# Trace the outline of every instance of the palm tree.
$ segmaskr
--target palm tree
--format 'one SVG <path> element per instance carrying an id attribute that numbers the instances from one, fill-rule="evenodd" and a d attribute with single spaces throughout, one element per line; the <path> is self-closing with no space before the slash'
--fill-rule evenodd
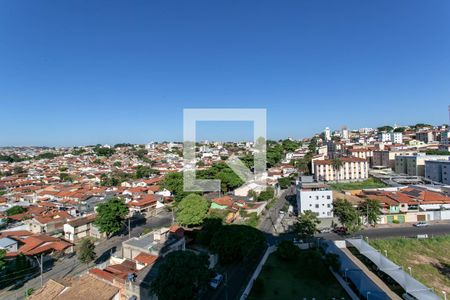
<path id="1" fill-rule="evenodd" d="M 340 171 L 343 166 L 343 163 L 341 159 L 339 158 L 334 158 L 332 161 L 332 166 L 335 171 L 336 175 L 337 181 L 339 181 Z"/>

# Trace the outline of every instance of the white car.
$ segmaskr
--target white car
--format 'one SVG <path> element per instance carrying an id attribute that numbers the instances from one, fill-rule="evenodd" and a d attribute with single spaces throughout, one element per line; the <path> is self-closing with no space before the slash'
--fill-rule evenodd
<path id="1" fill-rule="evenodd" d="M 215 277 L 210 281 L 210 286 L 215 289 L 218 287 L 223 280 L 223 275 L 217 273 Z"/>
<path id="2" fill-rule="evenodd" d="M 416 227 L 427 227 L 428 225 L 428 223 L 424 221 L 421 221 L 413 225 Z"/>

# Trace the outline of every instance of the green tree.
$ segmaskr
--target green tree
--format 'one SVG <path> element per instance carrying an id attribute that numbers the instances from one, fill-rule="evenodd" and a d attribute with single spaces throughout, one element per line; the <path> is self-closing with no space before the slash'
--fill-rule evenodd
<path id="1" fill-rule="evenodd" d="M 388 125 L 384 126 L 382 126 L 377 128 L 379 132 L 391 132 L 393 131 L 393 127 Z"/>
<path id="2" fill-rule="evenodd" d="M 83 238 L 78 246 L 76 251 L 79 261 L 85 264 L 87 264 L 94 260 L 96 258 L 95 247 L 95 246 L 91 239 L 86 237 L 87 238 Z"/>
<path id="3" fill-rule="evenodd" d="M 291 184 L 291 179 L 287 177 L 282 177 L 278 179 L 278 183 L 281 189 L 287 189 Z"/>
<path id="4" fill-rule="evenodd" d="M 2 249 L 0 249 L 0 270 L 3 270 L 5 268 L 6 262 L 5 258 L 6 254 L 6 250 Z"/>
<path id="5" fill-rule="evenodd" d="M 300 250 L 292 241 L 288 240 L 284 240 L 279 244 L 276 252 L 279 257 L 284 260 L 288 261 L 292 261 L 296 259 L 298 255 Z"/>
<path id="6" fill-rule="evenodd" d="M 273 199 L 274 197 L 274 189 L 271 187 L 267 187 L 266 190 L 261 192 L 258 197 L 258 201 L 269 201 Z"/>
<path id="7" fill-rule="evenodd" d="M 60 176 L 60 180 L 63 181 L 71 181 L 69 182 L 73 181 L 73 179 L 68 173 L 62 172 L 61 171 L 59 178 Z"/>
<path id="8" fill-rule="evenodd" d="M 217 217 L 209 217 L 204 220 L 203 225 L 201 230 L 197 235 L 197 242 L 203 245 L 208 246 L 209 246 L 214 235 L 223 225 L 222 226 L 223 220 Z"/>
<path id="9" fill-rule="evenodd" d="M 162 188 L 164 188 L 170 191 L 174 196 L 174 200 L 178 203 L 190 193 L 188 193 L 183 191 L 183 174 L 180 172 L 172 172 L 174 173 L 170 173 L 166 174 L 161 184 Z"/>
<path id="10" fill-rule="evenodd" d="M 186 197 L 177 205 L 176 212 L 176 219 L 179 224 L 186 226 L 194 226 L 202 224 L 207 215 L 208 210 L 210 205 L 208 201 L 204 198 L 196 194 L 191 194 Z"/>
<path id="11" fill-rule="evenodd" d="M 204 255 L 198 255 L 189 251 L 175 251 L 168 254 L 161 263 L 156 276 L 151 285 L 152 291 L 157 295 L 159 300 L 176 300 L 197 299 L 200 291 L 204 290 L 208 285 L 211 274 L 208 268 L 208 258 Z"/>
<path id="12" fill-rule="evenodd" d="M 380 221 L 381 205 L 377 200 L 371 199 L 367 199 L 359 205 L 359 209 L 362 215 L 366 217 L 367 221 L 370 225 L 375 226 Z"/>
<path id="13" fill-rule="evenodd" d="M 136 179 L 147 178 L 155 174 L 159 174 L 159 172 L 158 171 L 147 166 L 139 165 L 138 165 L 136 169 L 135 176 Z"/>
<path id="14" fill-rule="evenodd" d="M 294 230 L 299 236 L 303 238 L 307 238 L 312 236 L 318 231 L 317 227 L 320 223 L 320 221 L 314 213 L 308 210 L 303 213 L 300 214 L 294 226 Z"/>
<path id="15" fill-rule="evenodd" d="M 115 152 L 115 150 L 113 148 L 103 147 L 96 146 L 93 150 L 96 155 L 99 156 L 103 156 L 108 157 L 112 156 Z"/>
<path id="16" fill-rule="evenodd" d="M 264 234 L 257 229 L 249 226 L 241 225 L 227 225 L 221 227 L 214 235 L 211 241 L 210 248 L 211 252 L 219 254 L 219 259 L 222 264 L 231 264 L 238 263 L 244 259 L 256 256 L 264 250 L 266 244 Z"/>
<path id="17" fill-rule="evenodd" d="M 340 177 L 341 170 L 343 166 L 343 162 L 342 161 L 340 158 L 336 158 L 332 160 L 332 166 L 335 172 L 337 181 L 339 181 Z"/>
<path id="18" fill-rule="evenodd" d="M 14 206 L 6 210 L 6 216 L 10 216 L 20 214 L 25 212 L 27 210 L 24 207 L 20 206 Z"/>
<path id="19" fill-rule="evenodd" d="M 333 207 L 334 215 L 338 218 L 339 222 L 351 232 L 354 232 L 360 230 L 361 224 L 360 217 L 358 211 L 354 208 L 352 204 L 346 200 L 341 199 L 337 199 L 334 203 Z"/>
<path id="20" fill-rule="evenodd" d="M 109 236 L 110 235 L 118 232 L 123 227 L 124 221 L 128 213 L 128 207 L 123 200 L 117 197 L 113 197 L 107 201 L 98 205 L 97 210 L 97 215 L 95 223 L 99 228 L 100 232 L 105 233 Z"/>

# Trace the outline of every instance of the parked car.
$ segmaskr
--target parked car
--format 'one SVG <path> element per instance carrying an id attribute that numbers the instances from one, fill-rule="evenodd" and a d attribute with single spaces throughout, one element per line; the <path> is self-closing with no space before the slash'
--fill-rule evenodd
<path id="1" fill-rule="evenodd" d="M 343 235 L 347 234 L 347 228 L 343 227 L 335 227 L 333 231 L 338 234 Z"/>
<path id="2" fill-rule="evenodd" d="M 216 273 L 215 277 L 211 279 L 210 284 L 211 287 L 215 289 L 220 285 L 223 280 L 223 275 Z"/>
<path id="3" fill-rule="evenodd" d="M 324 229 L 320 229 L 320 233 L 330 233 L 331 232 L 331 228 L 322 228 Z"/>
<path id="4" fill-rule="evenodd" d="M 420 221 L 420 222 L 414 224 L 415 227 L 427 227 L 429 224 L 428 223 L 424 221 Z"/>

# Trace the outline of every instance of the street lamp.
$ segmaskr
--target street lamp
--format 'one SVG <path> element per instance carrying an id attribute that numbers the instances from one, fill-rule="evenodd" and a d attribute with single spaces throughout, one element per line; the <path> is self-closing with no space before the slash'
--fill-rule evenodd
<path id="1" fill-rule="evenodd" d="M 37 261 L 38 264 L 40 268 L 40 279 L 41 287 L 43 287 L 43 253 L 41 253 L 41 256 L 39 261 L 38 257 L 34 256 L 34 257 Z"/>
<path id="2" fill-rule="evenodd" d="M 408 268 L 410 275 L 411 277 L 412 275 L 412 268 L 409 266 Z"/>
<path id="3" fill-rule="evenodd" d="M 347 271 L 350 269 L 346 268 L 344 271 L 344 274 L 346 282 L 348 282 L 347 273 Z"/>
<path id="4" fill-rule="evenodd" d="M 447 300 L 446 291 L 442 291 L 442 293 L 444 296 L 444 300 Z"/>
<path id="5" fill-rule="evenodd" d="M 369 300 L 369 296 L 371 293 L 369 290 L 367 293 L 366 300 Z"/>

